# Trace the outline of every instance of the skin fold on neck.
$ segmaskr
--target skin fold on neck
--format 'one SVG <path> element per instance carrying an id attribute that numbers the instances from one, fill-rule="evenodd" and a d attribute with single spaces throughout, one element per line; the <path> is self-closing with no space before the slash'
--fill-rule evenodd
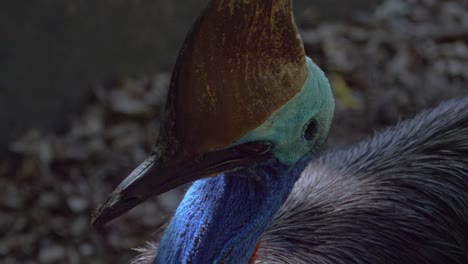
<path id="1" fill-rule="evenodd" d="M 284 165 L 275 159 L 265 164 L 258 165 L 255 172 L 262 180 L 258 182 L 251 177 L 239 175 L 248 175 L 245 170 L 241 170 L 212 178 L 200 180 L 194 183 L 185 196 L 174 217 L 163 237 L 155 263 L 220 263 L 229 264 L 248 263 L 263 232 L 271 222 L 275 214 L 287 198 L 309 159 L 303 158 L 293 166 Z"/>

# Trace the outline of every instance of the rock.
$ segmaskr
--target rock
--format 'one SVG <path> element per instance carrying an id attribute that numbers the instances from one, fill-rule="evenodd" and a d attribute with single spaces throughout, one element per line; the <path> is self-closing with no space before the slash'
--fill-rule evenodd
<path id="1" fill-rule="evenodd" d="M 61 246 L 57 245 L 51 245 L 49 246 L 45 246 L 40 249 L 39 256 L 39 262 L 42 263 L 51 263 L 58 262 L 64 259 L 66 254 L 66 250 Z"/>
<path id="2" fill-rule="evenodd" d="M 91 227 L 89 222 L 89 218 L 84 216 L 82 216 L 75 220 L 74 220 L 70 226 L 70 232 L 72 236 L 79 239 L 79 238 L 84 236 L 87 231 L 89 231 Z"/>
<path id="3" fill-rule="evenodd" d="M 83 243 L 82 245 L 81 243 L 79 250 L 81 254 L 81 255 L 85 256 L 89 256 L 93 254 L 95 251 L 94 246 L 89 243 Z"/>
<path id="4" fill-rule="evenodd" d="M 76 196 L 76 195 L 67 198 L 67 203 L 70 209 L 75 213 L 80 213 L 85 211 L 89 206 L 89 200 L 81 196 Z"/>

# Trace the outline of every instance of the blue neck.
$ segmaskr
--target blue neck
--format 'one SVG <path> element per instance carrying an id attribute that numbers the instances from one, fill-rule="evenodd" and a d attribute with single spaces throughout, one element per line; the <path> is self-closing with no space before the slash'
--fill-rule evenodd
<path id="1" fill-rule="evenodd" d="M 293 166 L 286 166 L 275 160 L 257 166 L 256 173 L 263 181 L 255 181 L 250 177 L 242 176 L 243 170 L 195 182 L 186 195 L 164 235 L 160 244 L 159 251 L 154 263 L 220 263 L 229 264 L 248 263 L 259 240 L 261 235 L 271 222 L 276 212 L 285 201 L 304 168 L 308 159 L 304 158 Z"/>

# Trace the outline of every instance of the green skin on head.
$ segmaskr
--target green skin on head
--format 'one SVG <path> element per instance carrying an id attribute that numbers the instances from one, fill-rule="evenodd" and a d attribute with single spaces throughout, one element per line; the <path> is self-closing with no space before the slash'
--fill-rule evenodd
<path id="1" fill-rule="evenodd" d="M 276 111 L 259 127 L 245 135 L 233 145 L 254 141 L 269 141 L 273 143 L 273 147 L 272 151 L 275 157 L 284 164 L 293 164 L 306 154 L 311 152 L 324 141 L 328 133 L 334 113 L 334 100 L 328 80 L 322 70 L 309 58 L 307 58 L 308 76 L 302 90 L 286 104 Z M 306 141 L 305 132 L 310 122 L 316 122 L 316 126 L 317 130 L 313 136 Z"/>

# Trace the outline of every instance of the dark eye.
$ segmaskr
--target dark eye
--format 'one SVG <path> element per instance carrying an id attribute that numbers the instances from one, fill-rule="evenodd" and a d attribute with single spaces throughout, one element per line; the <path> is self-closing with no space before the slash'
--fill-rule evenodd
<path id="1" fill-rule="evenodd" d="M 311 119 L 306 126 L 304 132 L 304 139 L 307 141 L 311 141 L 314 137 L 317 131 L 318 127 L 317 123 L 315 119 Z"/>

